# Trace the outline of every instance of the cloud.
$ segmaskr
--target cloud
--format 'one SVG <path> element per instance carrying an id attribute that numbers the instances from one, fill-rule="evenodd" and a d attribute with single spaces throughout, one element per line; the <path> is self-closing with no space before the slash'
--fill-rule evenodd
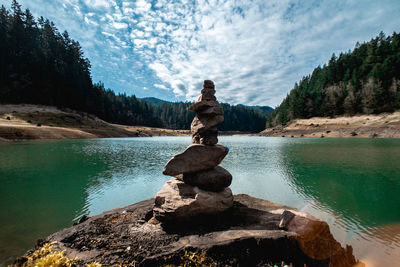
<path id="1" fill-rule="evenodd" d="M 129 26 L 125 23 L 117 22 L 113 22 L 112 25 L 115 29 L 125 29 Z"/>
<path id="2" fill-rule="evenodd" d="M 168 89 L 165 85 L 161 84 L 153 84 L 153 86 L 164 90 L 168 90 Z"/>
<path id="3" fill-rule="evenodd" d="M 109 87 L 118 92 L 139 95 L 153 93 L 159 97 L 170 100 L 195 100 L 198 96 L 204 79 L 215 80 L 218 100 L 234 104 L 265 105 L 277 106 L 297 81 L 310 73 L 316 66 L 326 63 L 332 54 L 352 49 L 357 41 L 368 41 L 382 30 L 389 34 L 399 30 L 400 20 L 398 13 L 400 9 L 400 2 L 387 0 L 373 1 L 340 0 L 336 1 L 262 0 L 249 1 L 241 0 L 234 1 L 222 0 L 218 1 L 160 0 L 156 1 L 74 0 L 19 0 L 24 7 L 29 7 L 36 16 L 42 15 L 54 21 L 60 30 L 67 29 L 73 38 L 79 41 L 92 64 L 92 76 L 95 81 L 101 80 Z"/>
<path id="4" fill-rule="evenodd" d="M 85 5 L 91 8 L 109 8 L 110 6 L 110 1 L 106 0 L 84 0 Z"/>

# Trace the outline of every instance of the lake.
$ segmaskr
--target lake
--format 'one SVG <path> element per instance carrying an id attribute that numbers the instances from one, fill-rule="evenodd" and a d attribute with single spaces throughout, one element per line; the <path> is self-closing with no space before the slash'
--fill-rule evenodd
<path id="1" fill-rule="evenodd" d="M 294 207 L 327 221 L 335 238 L 343 244 L 349 244 L 353 246 L 356 257 L 374 266 L 392 266 L 394 261 L 400 261 L 400 139 L 358 139 L 282 138 L 223 136 L 218 143 L 230 147 L 230 152 L 220 165 L 232 172 L 233 180 L 231 187 L 234 194 L 243 193 Z M 124 206 L 153 197 L 170 178 L 161 174 L 163 166 L 174 155 L 183 151 L 191 142 L 191 137 L 153 137 L 149 138 L 124 138 L 17 142 L 0 144 L 0 266 L 7 264 L 33 246 L 37 239 L 69 226 L 83 215 L 94 215 L 113 208 Z"/>

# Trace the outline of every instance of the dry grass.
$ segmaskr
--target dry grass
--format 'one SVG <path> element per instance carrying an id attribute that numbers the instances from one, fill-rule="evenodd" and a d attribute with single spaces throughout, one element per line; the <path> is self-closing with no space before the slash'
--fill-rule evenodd
<path id="1" fill-rule="evenodd" d="M 51 243 L 47 243 L 42 246 L 36 250 L 28 256 L 22 257 L 25 261 L 21 264 L 15 264 L 11 266 L 34 267 L 44 267 L 48 266 L 61 267 L 68 267 L 75 266 L 76 258 L 72 259 L 67 258 L 64 254 L 64 251 L 54 249 L 54 245 L 58 242 L 53 242 Z"/>

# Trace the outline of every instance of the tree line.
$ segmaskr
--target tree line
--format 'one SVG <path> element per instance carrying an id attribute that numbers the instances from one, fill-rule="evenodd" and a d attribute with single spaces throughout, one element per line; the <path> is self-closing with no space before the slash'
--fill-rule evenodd
<path id="1" fill-rule="evenodd" d="M 261 109 L 248 107 L 241 105 L 231 105 L 224 103 L 220 103 L 224 112 L 224 122 L 218 125 L 218 129 L 224 131 L 242 131 L 259 132 L 265 129 L 265 126 L 267 115 L 263 113 Z M 193 111 L 188 111 L 187 108 L 194 103 L 186 102 L 187 103 L 181 102 L 177 103 L 169 103 L 158 105 L 154 107 L 156 116 L 158 118 L 168 127 L 175 129 L 190 129 L 190 125 L 195 115 Z"/>
<path id="2" fill-rule="evenodd" d="M 329 117 L 340 115 L 369 114 L 373 113 L 392 112 L 400 108 L 400 34 L 395 32 L 390 36 L 386 36 L 382 31 L 378 36 L 363 44 L 357 43 L 353 51 L 342 53 L 338 56 L 333 54 L 327 65 L 319 66 L 313 70 L 312 74 L 302 78 L 300 82 L 295 84 L 293 88 L 283 101 L 269 116 L 267 122 L 267 127 L 283 124 L 287 124 L 290 120 L 298 118 L 308 118 L 316 116 Z"/>
<path id="3" fill-rule="evenodd" d="M 67 31 L 61 33 L 51 21 L 42 17 L 36 20 L 28 9 L 24 10 L 17 1 L 13 0 L 9 11 L 2 5 L 0 9 L 0 103 L 18 103 L 50 105 L 63 108 L 69 108 L 93 114 L 106 121 L 118 124 L 163 127 L 175 129 L 188 129 L 195 113 L 185 110 L 190 103 L 168 103 L 158 107 L 149 104 L 132 96 L 124 94 L 117 94 L 113 91 L 105 88 L 102 82 L 94 83 L 92 82 L 90 61 L 85 56 L 79 42 L 71 39 Z M 221 130 L 260 131 L 265 127 L 266 116 L 257 110 L 246 107 L 224 104 L 225 122 L 221 126 Z"/>

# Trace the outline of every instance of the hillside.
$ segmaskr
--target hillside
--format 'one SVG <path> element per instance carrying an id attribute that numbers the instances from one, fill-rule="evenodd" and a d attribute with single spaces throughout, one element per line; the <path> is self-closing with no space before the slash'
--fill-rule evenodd
<path id="1" fill-rule="evenodd" d="M 295 119 L 284 126 L 280 125 L 266 129 L 259 134 L 262 136 L 285 137 L 334 137 L 332 138 L 343 137 L 380 138 L 400 138 L 400 112 L 398 111 L 393 113 L 388 113 L 348 116 L 339 116 L 334 118 L 320 117 L 315 117 L 307 119 Z"/>
<path id="2" fill-rule="evenodd" d="M 174 103 L 169 101 L 159 99 L 154 97 L 145 97 L 143 98 L 139 98 L 137 99 L 142 100 L 146 102 L 148 102 L 146 103 L 152 105 L 156 106 L 160 106 L 164 104 L 169 104 Z"/>
<path id="3" fill-rule="evenodd" d="M 69 109 L 60 109 L 51 106 L 33 105 L 0 105 L 0 141 L 15 140 L 44 139 L 61 139 L 84 138 L 115 137 L 157 136 L 188 135 L 189 131 L 181 131 L 139 126 L 128 126 L 108 123 L 95 116 L 83 112 L 79 112 Z"/>
<path id="4" fill-rule="evenodd" d="M 363 44 L 357 43 L 353 51 L 342 53 L 338 56 L 333 54 L 328 64 L 314 69 L 313 73 L 305 77 L 298 83 L 294 87 L 280 105 L 268 117 L 267 127 L 271 127 L 279 125 L 285 125 L 296 119 L 306 119 L 314 117 L 334 117 L 343 115 L 368 114 L 377 114 L 385 112 L 391 112 L 400 109 L 400 34 L 395 32 L 392 36 L 387 37 L 381 32 L 377 37 Z"/>
<path id="5" fill-rule="evenodd" d="M 254 109 L 259 110 L 264 114 L 267 116 L 274 110 L 272 107 L 266 106 L 252 106 L 240 105 L 242 106 Z"/>

